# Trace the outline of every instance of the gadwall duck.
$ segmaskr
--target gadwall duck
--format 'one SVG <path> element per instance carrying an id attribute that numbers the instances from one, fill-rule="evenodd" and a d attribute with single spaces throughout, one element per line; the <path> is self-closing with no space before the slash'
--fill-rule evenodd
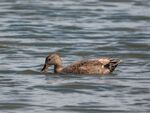
<path id="1" fill-rule="evenodd" d="M 49 66 L 54 65 L 54 73 L 60 73 L 64 74 L 66 73 L 83 74 L 99 74 L 103 75 L 108 74 L 113 72 L 117 66 L 121 61 L 122 60 L 112 58 L 108 58 L 106 57 L 93 59 L 87 60 L 77 61 L 65 67 L 62 66 L 62 61 L 60 56 L 58 56 L 60 55 L 56 53 L 52 53 L 48 55 L 45 60 L 45 63 L 41 71 L 43 72 L 47 72 L 48 71 L 48 67 L 51 67 Z"/>

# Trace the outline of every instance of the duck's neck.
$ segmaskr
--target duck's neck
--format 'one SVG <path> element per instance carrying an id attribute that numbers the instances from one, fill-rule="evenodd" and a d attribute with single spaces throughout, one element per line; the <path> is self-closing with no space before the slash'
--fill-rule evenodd
<path id="1" fill-rule="evenodd" d="M 57 65 L 59 64 L 55 65 L 54 66 L 54 72 L 56 73 L 60 73 L 61 72 L 63 68 L 62 65 Z"/>

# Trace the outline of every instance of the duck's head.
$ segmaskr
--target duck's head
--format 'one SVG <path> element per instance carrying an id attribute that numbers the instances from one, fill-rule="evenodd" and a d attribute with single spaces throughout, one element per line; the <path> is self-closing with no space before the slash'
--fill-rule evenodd
<path id="1" fill-rule="evenodd" d="M 47 72 L 49 66 L 50 67 L 52 65 L 57 66 L 61 66 L 62 62 L 60 57 L 59 54 L 55 53 L 51 53 L 46 57 L 45 62 L 45 63 L 41 71 L 43 72 Z"/>

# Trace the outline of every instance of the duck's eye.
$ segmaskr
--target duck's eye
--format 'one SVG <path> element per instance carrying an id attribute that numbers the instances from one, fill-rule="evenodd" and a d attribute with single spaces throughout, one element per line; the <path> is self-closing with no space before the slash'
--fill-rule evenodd
<path id="1" fill-rule="evenodd" d="M 48 59 L 49 62 L 51 59 Z"/>

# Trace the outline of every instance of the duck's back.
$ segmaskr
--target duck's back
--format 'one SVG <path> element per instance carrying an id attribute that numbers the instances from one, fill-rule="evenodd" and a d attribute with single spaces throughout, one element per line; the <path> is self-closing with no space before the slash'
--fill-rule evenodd
<path id="1" fill-rule="evenodd" d="M 86 60 L 82 61 L 79 61 L 72 64 L 64 68 L 63 68 L 62 72 L 64 73 L 68 73 L 83 74 L 103 74 L 111 72 L 108 70 L 110 69 L 105 68 L 101 62 L 97 60 Z"/>

